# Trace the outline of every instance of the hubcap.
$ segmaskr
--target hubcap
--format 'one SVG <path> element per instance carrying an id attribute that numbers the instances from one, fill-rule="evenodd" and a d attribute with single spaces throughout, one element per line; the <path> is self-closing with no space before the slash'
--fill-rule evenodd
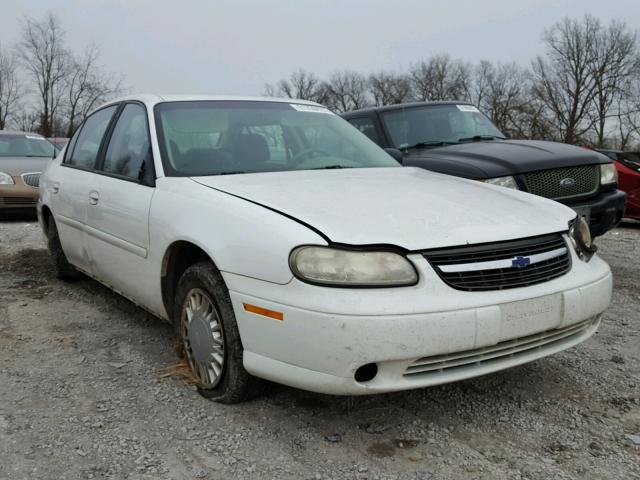
<path id="1" fill-rule="evenodd" d="M 224 340 L 221 320 L 215 307 L 208 293 L 198 288 L 189 291 L 182 308 L 181 323 L 181 331 L 188 362 L 192 371 L 197 378 L 201 387 L 212 388 L 218 383 L 222 375 L 224 364 Z"/>

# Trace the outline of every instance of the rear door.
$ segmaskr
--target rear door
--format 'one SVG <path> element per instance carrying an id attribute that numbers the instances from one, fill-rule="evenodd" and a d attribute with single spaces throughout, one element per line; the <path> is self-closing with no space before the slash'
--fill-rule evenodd
<path id="1" fill-rule="evenodd" d="M 87 209 L 89 205 L 92 187 L 99 176 L 95 172 L 98 155 L 103 144 L 105 135 L 118 106 L 112 105 L 97 111 L 87 118 L 80 129 L 76 133 L 70 143 L 60 168 L 52 169 L 53 175 L 51 179 L 51 205 L 62 246 L 66 256 L 72 264 L 87 272 L 92 273 L 88 259 L 86 241 L 84 230 L 87 222 Z"/>
<path id="2" fill-rule="evenodd" d="M 87 212 L 87 241 L 92 271 L 97 278 L 120 292 L 144 305 L 151 304 L 153 285 L 147 261 L 150 242 L 149 233 L 149 210 L 154 192 L 155 178 L 146 107 L 140 103 L 130 102 L 124 104 L 108 136 L 108 140 L 97 166 L 99 172 L 91 186 L 90 196 L 91 200 Z"/>

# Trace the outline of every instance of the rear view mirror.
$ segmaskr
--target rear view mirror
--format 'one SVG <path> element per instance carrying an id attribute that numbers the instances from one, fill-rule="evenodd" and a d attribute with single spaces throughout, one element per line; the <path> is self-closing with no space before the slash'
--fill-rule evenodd
<path id="1" fill-rule="evenodd" d="M 403 153 L 399 150 L 395 148 L 385 148 L 384 150 L 393 158 L 399 163 L 402 163 L 403 157 Z"/>

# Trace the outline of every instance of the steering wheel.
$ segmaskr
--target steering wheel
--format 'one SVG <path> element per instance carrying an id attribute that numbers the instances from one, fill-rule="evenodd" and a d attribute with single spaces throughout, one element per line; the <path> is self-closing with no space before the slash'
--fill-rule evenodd
<path id="1" fill-rule="evenodd" d="M 291 166 L 296 166 L 301 162 L 304 157 L 313 153 L 320 154 L 326 156 L 332 156 L 329 152 L 321 149 L 312 147 L 312 148 L 303 149 L 302 151 L 298 152 L 295 156 L 291 158 L 290 162 Z"/>

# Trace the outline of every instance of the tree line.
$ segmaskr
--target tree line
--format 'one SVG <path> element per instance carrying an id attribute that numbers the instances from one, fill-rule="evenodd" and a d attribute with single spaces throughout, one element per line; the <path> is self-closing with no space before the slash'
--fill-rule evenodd
<path id="1" fill-rule="evenodd" d="M 106 71 L 100 63 L 99 49 L 94 45 L 89 45 L 81 52 L 72 51 L 66 43 L 66 35 L 59 18 L 49 12 L 43 18 L 24 17 L 20 38 L 16 44 L 8 47 L 0 46 L 0 130 L 11 128 L 27 131 L 34 131 L 46 136 L 71 136 L 88 112 L 122 90 L 122 78 Z"/>
<path id="2" fill-rule="evenodd" d="M 338 113 L 366 107 L 418 101 L 459 100 L 473 103 L 489 116 L 500 129 L 514 138 L 546 139 L 576 144 L 627 149 L 640 149 L 640 48 L 637 32 L 622 21 L 612 21 L 606 26 L 592 15 L 577 19 L 565 18 L 544 31 L 542 38 L 543 52 L 526 65 L 482 60 L 476 63 L 462 61 L 445 54 L 435 55 L 412 64 L 404 71 L 378 71 L 367 74 L 351 70 L 336 71 L 323 79 L 312 72 L 301 69 L 275 83 L 265 85 L 265 94 L 318 101 Z M 123 78 L 109 72 L 101 65 L 98 47 L 91 45 L 79 52 L 69 49 L 60 20 L 49 12 L 42 18 L 24 17 L 19 42 L 7 47 L 0 45 L 0 129 L 11 128 L 38 132 L 47 136 L 71 136 L 88 112 L 122 90 Z"/>
<path id="3" fill-rule="evenodd" d="M 613 21 L 606 26 L 593 16 L 587 15 L 580 19 L 565 18 L 546 30 L 542 37 L 544 53 L 535 57 L 527 67 L 514 62 L 496 63 L 484 60 L 474 63 L 451 58 L 448 54 L 436 55 L 413 64 L 405 71 L 379 71 L 367 74 L 351 70 L 336 71 L 324 79 L 304 69 L 297 70 L 274 84 L 265 85 L 265 94 L 311 100 L 324 104 L 336 112 L 415 101 L 459 100 L 473 103 L 492 119 L 501 130 L 515 138 L 543 139 L 575 144 L 626 149 L 639 148 L 640 138 L 640 48 L 636 31 L 622 21 Z"/>

